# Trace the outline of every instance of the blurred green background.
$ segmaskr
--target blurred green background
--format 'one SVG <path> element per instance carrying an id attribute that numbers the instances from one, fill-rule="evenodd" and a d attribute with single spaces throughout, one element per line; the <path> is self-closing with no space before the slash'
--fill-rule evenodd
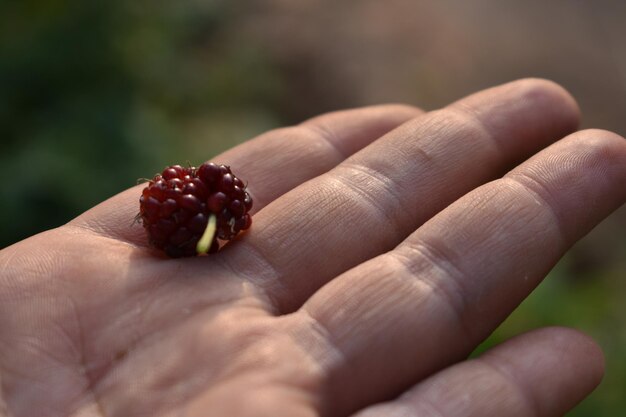
<path id="1" fill-rule="evenodd" d="M 0 192 L 0 248 L 38 232 L 62 224 L 86 209 L 172 163 L 192 159 L 195 164 L 268 129 L 294 123 L 328 110 L 385 102 L 409 102 L 431 110 L 472 91 L 521 77 L 536 76 L 553 79 L 568 88 L 578 99 L 584 114 L 583 127 L 600 127 L 626 134 L 626 1 L 541 1 L 509 2 L 448 0 L 436 1 L 260 1 L 210 0 L 146 1 L 10 0 L 0 3 L 0 162 L 6 177 Z M 622 208 L 575 247 L 539 288 L 481 349 L 527 329 L 550 324 L 572 325 L 591 334 L 601 343 L 607 355 L 607 376 L 601 387 L 570 416 L 620 416 L 626 409 L 626 211 Z"/>

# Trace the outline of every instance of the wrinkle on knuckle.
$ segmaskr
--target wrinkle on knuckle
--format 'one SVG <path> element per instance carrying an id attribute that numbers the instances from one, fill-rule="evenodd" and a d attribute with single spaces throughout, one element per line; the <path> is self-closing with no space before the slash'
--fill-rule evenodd
<path id="1" fill-rule="evenodd" d="M 224 257 L 219 260 L 220 264 L 235 276 L 242 277 L 247 282 L 251 283 L 256 299 L 260 300 L 268 314 L 277 316 L 285 312 L 285 306 L 280 301 L 278 294 L 287 294 L 289 290 L 284 283 L 285 278 L 284 275 L 271 259 L 270 255 L 259 246 L 249 242 L 240 242 L 245 249 L 246 264 L 238 263 L 238 258 Z"/>
<path id="2" fill-rule="evenodd" d="M 478 143 L 484 146 L 490 146 L 496 149 L 501 155 L 505 153 L 504 145 L 498 140 L 494 131 L 485 121 L 480 113 L 473 107 L 463 102 L 458 102 L 453 105 L 445 108 L 441 111 L 445 118 L 449 120 L 449 125 L 455 125 L 462 126 L 462 130 L 465 136 Z"/>
<path id="3" fill-rule="evenodd" d="M 465 274 L 456 264 L 452 255 L 447 253 L 445 249 L 436 247 L 422 240 L 410 242 L 406 242 L 390 254 L 403 265 L 410 277 L 420 280 L 422 284 L 427 285 L 440 300 L 453 314 L 457 323 L 464 333 L 464 339 L 470 343 L 476 339 L 472 327 L 468 321 L 469 304 L 466 298 L 468 293 L 463 284 Z"/>
<path id="4" fill-rule="evenodd" d="M 359 164 L 350 163 L 343 165 L 335 170 L 334 176 L 343 187 L 352 194 L 362 198 L 366 202 L 365 211 L 374 212 L 374 215 L 386 223 L 394 236 L 402 236 L 406 235 L 407 213 L 409 209 L 406 203 L 406 193 L 400 187 L 397 181 L 381 172 Z"/>
<path id="5" fill-rule="evenodd" d="M 336 155 L 336 159 L 338 162 L 342 161 L 348 157 L 348 155 L 339 145 L 339 140 L 335 132 L 322 123 L 309 123 L 307 124 L 302 124 L 293 128 L 296 129 L 305 134 L 313 137 L 325 145 Z"/>
<path id="6" fill-rule="evenodd" d="M 540 406 L 534 396 L 531 389 L 514 376 L 492 361 L 478 357 L 475 361 L 484 366 L 487 376 L 492 384 L 500 386 L 503 391 L 508 392 L 506 397 L 510 403 L 510 409 L 515 409 L 519 410 L 519 415 L 539 417 L 545 414 L 541 412 Z M 498 384 L 494 384 L 494 380 L 502 382 Z"/>
<path id="7" fill-rule="evenodd" d="M 323 372 L 327 373 L 333 370 L 348 367 L 350 363 L 348 355 L 341 346 L 336 336 L 329 326 L 323 322 L 324 320 L 305 308 L 300 310 L 299 317 L 303 318 L 314 339 L 318 342 L 321 342 L 324 347 L 324 364 L 322 364 Z M 322 359 L 317 358 L 319 362 Z"/>
<path id="8" fill-rule="evenodd" d="M 563 214 L 559 208 L 558 203 L 555 202 L 557 198 L 551 190 L 541 180 L 528 172 L 524 173 L 520 172 L 508 175 L 501 181 L 507 181 L 520 191 L 524 195 L 528 198 L 536 201 L 539 206 L 544 208 L 546 213 L 550 215 L 553 219 L 551 223 L 555 225 L 558 232 L 559 247 L 563 248 L 567 246 L 567 242 L 572 239 L 565 225 Z"/>

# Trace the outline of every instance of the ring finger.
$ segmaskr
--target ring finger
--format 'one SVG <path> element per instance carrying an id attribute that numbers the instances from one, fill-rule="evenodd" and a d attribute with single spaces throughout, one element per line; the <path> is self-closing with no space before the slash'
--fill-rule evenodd
<path id="1" fill-rule="evenodd" d="M 215 163 L 230 165 L 235 173 L 243 179 L 250 181 L 248 189 L 254 199 L 253 212 L 257 211 L 281 195 L 309 179 L 327 171 L 347 157 L 396 127 L 422 113 L 419 109 L 405 105 L 379 105 L 324 114 L 296 126 L 274 130 L 242 144 L 214 158 Z M 142 185 L 121 193 L 75 219 L 70 224 L 77 225 L 102 235 L 141 245 L 148 244 L 142 227 L 129 227 L 138 211 L 138 201 Z"/>

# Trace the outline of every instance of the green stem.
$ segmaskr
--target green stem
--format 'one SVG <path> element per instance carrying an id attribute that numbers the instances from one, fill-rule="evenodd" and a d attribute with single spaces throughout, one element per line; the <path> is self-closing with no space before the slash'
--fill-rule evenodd
<path id="1" fill-rule="evenodd" d="M 210 214 L 208 221 L 207 226 L 201 238 L 198 242 L 196 248 L 197 254 L 204 254 L 208 253 L 214 238 L 216 231 L 216 227 L 217 219 L 215 214 Z"/>

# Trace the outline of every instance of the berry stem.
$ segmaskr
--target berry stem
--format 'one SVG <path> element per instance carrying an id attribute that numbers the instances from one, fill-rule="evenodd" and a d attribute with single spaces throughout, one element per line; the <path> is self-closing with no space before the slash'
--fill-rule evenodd
<path id="1" fill-rule="evenodd" d="M 205 230 L 201 238 L 198 242 L 196 248 L 196 252 L 199 254 L 204 254 L 208 253 L 213 241 L 216 231 L 217 217 L 212 212 L 209 216 L 207 225 Z"/>

